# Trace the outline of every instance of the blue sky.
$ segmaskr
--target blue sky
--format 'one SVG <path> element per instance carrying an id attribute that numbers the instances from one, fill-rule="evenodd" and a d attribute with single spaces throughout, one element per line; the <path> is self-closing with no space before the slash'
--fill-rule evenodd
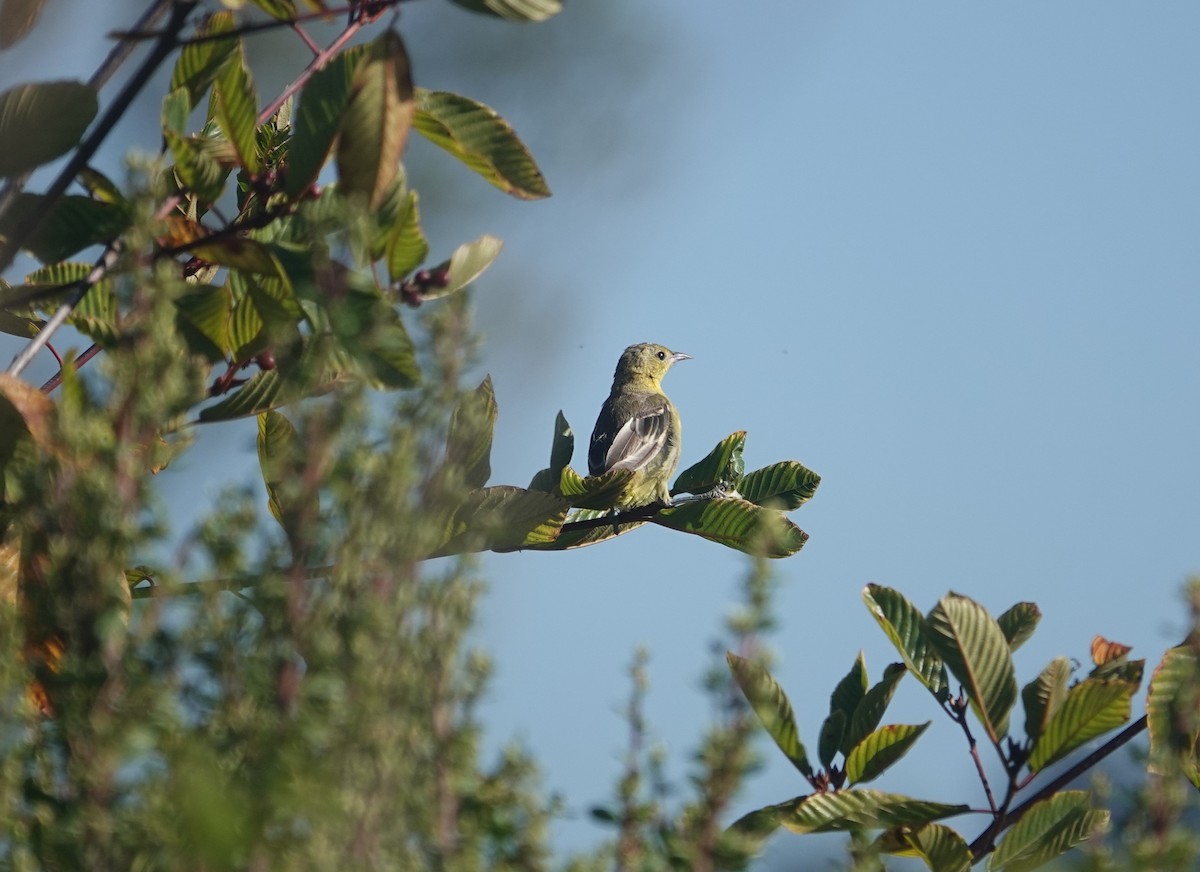
<path id="1" fill-rule="evenodd" d="M 685 465 L 733 430 L 748 429 L 747 467 L 796 458 L 824 476 L 816 498 L 793 517 L 813 538 L 798 556 L 772 565 L 779 580 L 778 677 L 791 694 L 805 737 L 813 744 L 832 687 L 862 648 L 874 678 L 894 656 L 859 599 L 867 581 L 896 586 L 925 609 L 952 588 L 999 612 L 1018 600 L 1036 600 L 1045 614 L 1039 633 L 1016 656 L 1022 684 L 1057 654 L 1085 659 L 1093 633 L 1126 642 L 1152 661 L 1184 631 L 1181 582 L 1200 567 L 1196 333 L 1200 325 L 1199 66 L 1200 8 L 1192 4 L 763 2 L 729 5 L 578 0 L 549 25 L 522 28 L 478 19 L 442 2 L 412 4 L 401 19 L 419 85 L 460 91 L 490 104 L 513 122 L 541 163 L 556 196 L 544 203 L 520 204 L 473 180 L 443 190 L 432 183 L 457 172 L 440 153 L 415 142 L 408 164 L 436 252 L 489 231 L 507 240 L 504 256 L 476 291 L 478 325 L 486 336 L 479 373 L 491 372 L 500 406 L 492 481 L 523 485 L 546 461 L 555 413 L 562 408 L 583 446 L 625 345 L 654 340 L 695 356 L 671 371 L 665 386 L 683 415 Z M 481 563 L 492 589 L 482 605 L 479 639 L 496 657 L 498 675 L 484 709 L 493 748 L 515 734 L 533 750 L 574 814 L 554 830 L 561 849 L 585 847 L 600 837 L 585 809 L 608 797 L 619 770 L 627 666 L 637 645 L 651 649 L 650 727 L 670 751 L 670 774 L 679 784 L 708 711 L 699 683 L 713 638 L 748 567 L 742 556 L 692 537 L 651 528 L 572 554 L 487 555 Z M 959 737 L 942 722 L 914 681 L 901 684 L 894 720 L 936 722 L 924 741 L 878 785 L 932 799 L 982 802 Z M 738 812 L 804 792 L 789 766 L 763 746 L 769 763 L 741 798 Z M 35 48 L 3 60 L 3 79 L 86 75 L 99 57 L 81 50 L 60 68 L 37 72 Z M 216 492 L 199 457 L 165 483 L 182 519 L 197 493 Z M 84 46 L 90 30 L 63 17 L 49 20 Z M 230 476 L 252 475 L 252 429 L 245 430 L 245 461 Z M 554 45 L 559 66 L 538 66 L 540 39 Z M 767 856 L 782 857 L 785 834 Z"/>

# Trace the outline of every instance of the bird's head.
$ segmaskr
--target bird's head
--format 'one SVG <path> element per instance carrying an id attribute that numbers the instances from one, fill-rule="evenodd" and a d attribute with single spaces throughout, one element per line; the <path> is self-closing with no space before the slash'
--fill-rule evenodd
<path id="1" fill-rule="evenodd" d="M 672 351 L 664 346 L 651 343 L 644 343 L 628 347 L 623 353 L 618 363 L 615 375 L 616 380 L 627 380 L 631 378 L 639 380 L 646 379 L 657 385 L 670 367 L 677 361 L 692 358 L 688 354 Z"/>

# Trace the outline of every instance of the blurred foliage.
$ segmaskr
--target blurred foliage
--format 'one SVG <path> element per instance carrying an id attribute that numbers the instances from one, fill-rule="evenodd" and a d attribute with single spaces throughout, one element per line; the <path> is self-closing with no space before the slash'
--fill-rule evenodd
<path id="1" fill-rule="evenodd" d="M 845 832 L 854 869 L 880 869 L 889 855 L 918 856 L 930 869 L 1033 869 L 1104 833 L 1111 817 L 1091 791 L 1066 790 L 1067 782 L 1148 726 L 1150 779 L 1123 823 L 1123 841 L 1090 850 L 1093 867 L 1189 868 L 1199 849 L 1183 822 L 1200 772 L 1200 629 L 1167 653 L 1150 676 L 1146 718 L 1128 725 L 1145 666 L 1124 646 L 1096 636 L 1086 676 L 1061 656 L 1021 686 L 1011 657 L 1041 619 L 1036 604 L 1019 603 L 995 618 L 974 599 L 952 592 L 923 614 L 897 590 L 871 584 L 863 598 L 900 657 L 872 682 L 861 655 L 834 689 L 814 744 L 805 745 L 793 705 L 775 677 L 761 639 L 773 626 L 772 583 L 763 559 L 793 556 L 808 538 L 786 515 L 812 498 L 821 478 L 795 460 L 744 471 L 745 432 L 737 430 L 676 478 L 673 504 L 613 511 L 626 471 L 586 478 L 573 471 L 574 433 L 559 413 L 548 463 L 525 488 L 487 483 L 498 403 L 492 381 L 462 388 L 473 345 L 465 290 L 499 257 L 503 242 L 488 233 L 432 258 L 403 153 L 414 132 L 517 201 L 549 197 L 550 187 L 516 131 L 496 111 L 467 97 L 416 86 L 392 0 L 358 0 L 336 10 L 318 0 L 154 0 L 125 40 L 149 46 L 112 96 L 100 91 L 127 56 L 115 52 L 90 81 L 25 82 L 0 92 L 0 273 L 22 253 L 39 262 L 19 283 L 0 282 L 0 330 L 29 342 L 0 383 L 0 866 L 17 869 L 546 868 L 548 823 L 560 806 L 542 792 L 532 758 L 514 746 L 490 763 L 480 761 L 477 707 L 489 675 L 488 658 L 467 645 L 481 584 L 465 554 L 485 550 L 564 550 L 604 541 L 651 522 L 752 554 L 755 566 L 705 679 L 715 722 L 700 738 L 687 791 L 674 798 L 645 718 L 647 659 L 634 660 L 626 766 L 610 802 L 593 813 L 616 837 L 572 869 L 745 868 L 772 832 Z M 909 673 L 961 730 L 991 805 L 973 842 L 944 822 L 972 809 L 865 787 L 896 765 L 930 725 L 885 723 L 886 708 Z M 190 448 L 197 428 L 255 415 L 263 483 L 229 493 L 167 561 L 145 565 L 170 543 L 152 478 Z M 256 32 L 337 18 L 343 29 L 283 91 L 264 101 L 248 63 Z M 131 162 L 122 185 L 91 166 L 97 150 L 136 100 L 161 107 L 161 153 Z M 760 762 L 753 744 L 759 724 L 811 791 L 729 820 L 738 790 Z M 65 321 L 92 343 L 38 390 L 18 377 Z M 471 12 L 512 21 L 539 22 L 561 11 L 560 0 L 453 0 Z M 24 38 L 41 14 L 41 0 L 3 0 L 0 49 Z M 994 791 L 976 754 L 991 744 L 1005 777 Z M 57 160 L 61 168 L 42 192 L 25 191 L 30 172 Z M 158 65 L 173 64 L 167 94 L 143 94 Z M 1012 735 L 1018 698 L 1024 710 L 1024 737 Z"/>

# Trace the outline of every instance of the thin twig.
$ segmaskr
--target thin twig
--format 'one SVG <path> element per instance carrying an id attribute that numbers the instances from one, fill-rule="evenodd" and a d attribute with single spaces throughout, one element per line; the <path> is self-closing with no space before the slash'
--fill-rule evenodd
<path id="1" fill-rule="evenodd" d="M 345 30 L 329 47 L 317 54 L 299 76 L 282 91 L 280 95 L 263 109 L 256 122 L 261 126 L 273 117 L 284 103 L 305 85 L 313 75 L 324 67 L 337 52 L 370 21 L 363 18 L 358 18 L 348 24 Z"/>
<path id="2" fill-rule="evenodd" d="M 1144 731 L 1147 725 L 1147 716 L 1144 715 L 1094 751 L 1065 770 L 1023 803 L 995 820 L 970 846 L 972 858 L 976 861 L 993 849 L 996 837 L 1005 829 L 1016 823 L 1028 812 L 1031 807 L 1053 795 Z"/>
<path id="3" fill-rule="evenodd" d="M 94 357 L 103 349 L 97 344 L 93 343 L 71 363 L 77 369 Z M 41 393 L 48 394 L 59 387 L 63 379 L 62 362 L 59 358 L 60 370 L 39 388 Z M 47 343 L 47 349 L 54 353 L 54 349 Z"/>
<path id="4" fill-rule="evenodd" d="M 363 4 L 359 1 L 345 6 L 306 13 L 284 18 L 275 18 L 265 21 L 247 23 L 225 31 L 202 34 L 180 41 L 179 45 L 193 45 L 250 35 L 317 20 L 330 18 L 343 13 L 352 14 L 360 10 Z M 151 30 L 138 26 L 128 30 L 110 32 L 109 37 L 131 42 L 143 41 L 160 37 L 164 31 Z M 400 4 L 406 0 L 381 0 L 380 9 Z"/>
<path id="5" fill-rule="evenodd" d="M 174 0 L 170 20 L 162 35 L 144 60 L 80 144 L 44 194 L 40 198 L 28 217 L 0 247 L 0 274 L 7 270 L 16 254 L 42 225 L 76 176 L 88 165 L 97 150 L 115 126 L 120 121 L 157 68 L 175 48 L 177 35 L 199 0 Z"/>
<path id="6" fill-rule="evenodd" d="M 134 43 L 127 41 L 122 41 L 113 47 L 97 69 L 88 80 L 88 85 L 97 91 L 102 88 L 133 51 Z M 6 182 L 0 190 L 0 219 L 4 216 L 16 200 L 17 195 L 23 190 L 33 173 L 27 172 Z M 143 28 L 153 25 L 166 11 L 174 0 L 155 0 L 138 21 L 134 27 Z"/>
<path id="7" fill-rule="evenodd" d="M 10 376 L 19 376 L 37 354 L 49 341 L 58 328 L 62 326 L 75 308 L 85 296 L 89 289 L 104 278 L 115 264 L 120 248 L 119 240 L 113 240 L 107 247 L 90 272 L 77 286 L 67 299 L 44 325 L 40 331 L 14 359 L 7 372 Z"/>
<path id="8" fill-rule="evenodd" d="M 952 702 L 949 707 L 951 716 L 961 727 L 968 742 L 970 753 L 980 779 L 992 814 L 996 816 L 998 809 L 978 751 L 978 745 L 970 729 L 966 715 L 968 707 L 964 699 L 960 696 L 958 702 Z"/>

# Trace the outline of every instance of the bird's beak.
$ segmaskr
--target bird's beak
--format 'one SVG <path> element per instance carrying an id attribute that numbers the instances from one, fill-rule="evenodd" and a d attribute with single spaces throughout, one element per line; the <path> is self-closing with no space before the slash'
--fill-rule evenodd
<path id="1" fill-rule="evenodd" d="M 691 355 L 685 353 L 679 352 L 672 352 L 671 357 L 672 363 L 688 359 L 693 359 Z"/>

